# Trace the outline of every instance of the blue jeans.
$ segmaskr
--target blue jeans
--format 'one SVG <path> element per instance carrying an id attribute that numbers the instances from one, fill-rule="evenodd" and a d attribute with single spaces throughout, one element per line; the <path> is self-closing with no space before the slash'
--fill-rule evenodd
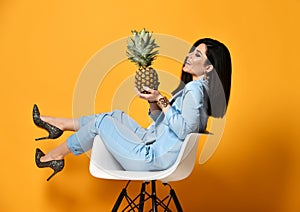
<path id="1" fill-rule="evenodd" d="M 119 110 L 116 110 L 111 112 L 98 114 L 90 116 L 84 116 L 79 118 L 80 129 L 66 140 L 68 147 L 74 155 L 78 155 L 91 149 L 93 144 L 95 135 L 99 135 L 108 149 L 126 170 L 148 170 L 155 169 L 152 164 L 153 155 L 151 151 L 151 145 L 146 145 L 143 139 L 147 133 L 148 129 L 143 128 L 125 113 Z"/>

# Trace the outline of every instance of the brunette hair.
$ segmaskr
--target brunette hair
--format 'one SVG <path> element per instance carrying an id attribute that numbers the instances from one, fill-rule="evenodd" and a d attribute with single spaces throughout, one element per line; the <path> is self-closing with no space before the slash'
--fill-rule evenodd
<path id="1" fill-rule="evenodd" d="M 189 52 L 190 53 L 194 51 L 201 43 L 205 44 L 207 48 L 206 55 L 208 59 L 207 64 L 211 64 L 213 66 L 213 70 L 208 73 L 209 80 L 208 83 L 208 90 L 205 90 L 205 94 L 208 95 L 208 115 L 214 117 L 219 118 L 224 116 L 226 112 L 229 100 L 230 95 L 231 81 L 232 68 L 231 59 L 230 53 L 227 47 L 222 43 L 216 40 L 209 38 L 204 38 L 195 42 Z M 193 80 L 192 75 L 182 70 L 181 81 L 179 85 L 172 93 L 174 94 L 183 88 L 185 84 Z M 182 69 L 183 69 L 185 63 L 187 58 L 186 58 L 183 65 Z"/>

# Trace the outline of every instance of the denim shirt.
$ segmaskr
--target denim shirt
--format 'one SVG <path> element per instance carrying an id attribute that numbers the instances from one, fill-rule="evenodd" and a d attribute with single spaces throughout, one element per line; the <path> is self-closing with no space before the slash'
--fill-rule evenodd
<path id="1" fill-rule="evenodd" d="M 207 84 L 203 79 L 199 79 L 194 81 L 187 83 L 183 89 L 174 95 L 170 102 L 174 101 L 171 106 L 165 114 L 161 111 L 154 115 L 149 111 L 149 115 L 154 121 L 148 128 L 148 134 L 147 132 L 143 140 L 147 143 L 151 143 L 163 136 L 165 139 L 166 135 L 164 134 L 171 134 L 170 137 L 176 138 L 183 141 L 188 134 L 193 133 L 200 132 L 204 132 L 206 128 L 208 119 L 207 112 L 208 102 L 204 94 L 204 89 L 208 89 Z"/>

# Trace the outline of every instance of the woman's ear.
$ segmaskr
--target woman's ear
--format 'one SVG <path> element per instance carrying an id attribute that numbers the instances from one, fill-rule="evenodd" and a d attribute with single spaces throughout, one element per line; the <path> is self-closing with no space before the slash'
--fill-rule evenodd
<path id="1" fill-rule="evenodd" d="M 206 71 L 207 73 L 213 70 L 213 65 L 209 64 L 211 65 L 207 65 L 206 67 Z"/>

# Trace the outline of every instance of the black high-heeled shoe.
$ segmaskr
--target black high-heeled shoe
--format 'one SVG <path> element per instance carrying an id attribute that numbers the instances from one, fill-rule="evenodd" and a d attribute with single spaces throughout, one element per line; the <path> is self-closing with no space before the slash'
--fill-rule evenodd
<path id="1" fill-rule="evenodd" d="M 36 149 L 35 160 L 36 164 L 38 168 L 44 168 L 49 167 L 53 169 L 54 170 L 53 174 L 48 177 L 47 180 L 48 181 L 56 174 L 61 171 L 64 167 L 64 159 L 60 160 L 53 160 L 45 162 L 41 162 L 40 159 L 41 157 L 45 155 L 39 148 Z"/>
<path id="2" fill-rule="evenodd" d="M 34 104 L 33 111 L 33 120 L 35 124 L 35 125 L 48 131 L 49 134 L 48 137 L 43 137 L 34 139 L 37 141 L 37 140 L 50 139 L 55 139 L 59 137 L 63 134 L 63 131 L 60 129 L 48 123 L 43 121 L 40 117 L 40 113 L 38 108 L 36 104 Z"/>

